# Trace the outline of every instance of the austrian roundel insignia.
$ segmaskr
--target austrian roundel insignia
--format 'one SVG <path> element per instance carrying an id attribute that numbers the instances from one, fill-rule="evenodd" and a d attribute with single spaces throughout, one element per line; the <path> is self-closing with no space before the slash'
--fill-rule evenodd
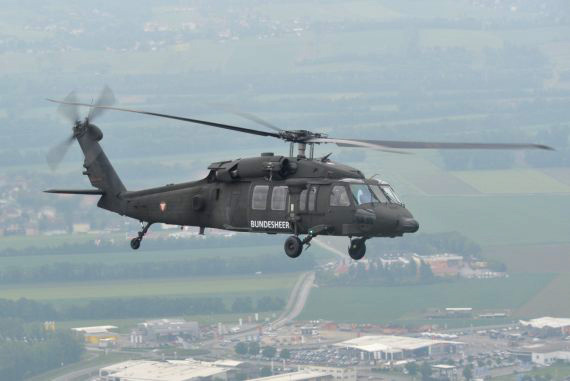
<path id="1" fill-rule="evenodd" d="M 167 203 L 163 201 L 159 203 L 161 212 L 165 212 L 167 205 Z"/>

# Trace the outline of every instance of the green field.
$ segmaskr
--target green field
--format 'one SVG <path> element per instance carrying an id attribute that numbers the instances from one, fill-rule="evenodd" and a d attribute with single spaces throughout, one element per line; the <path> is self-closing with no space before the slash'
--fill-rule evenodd
<path id="1" fill-rule="evenodd" d="M 148 251 L 144 250 L 136 251 L 131 250 L 122 252 L 106 252 L 83 254 L 25 255 L 0 257 L 0 267 L 4 268 L 12 266 L 23 268 L 32 268 L 46 265 L 59 263 L 82 264 L 102 263 L 107 265 L 124 264 L 131 264 L 155 262 L 177 261 L 208 258 L 247 258 L 251 257 L 281 255 L 282 247 L 276 245 L 268 246 L 254 246 L 227 248 L 207 248 L 191 249 L 192 242 L 188 241 L 189 249 L 181 250 L 152 250 Z"/>
<path id="2" fill-rule="evenodd" d="M 289 291 L 297 281 L 298 274 L 274 274 L 270 276 L 263 275 L 257 276 L 227 277 L 219 278 L 218 277 L 173 279 L 148 279 L 117 281 L 35 284 L 11 285 L 0 285 L 0 297 L 8 299 L 28 298 L 41 301 L 64 302 L 75 302 L 97 298 L 125 298 L 147 296 L 218 296 L 223 297 L 272 295 L 286 298 Z"/>
<path id="3" fill-rule="evenodd" d="M 517 381 L 521 379 L 524 375 L 533 376 L 531 377 L 539 376 L 544 377 L 549 375 L 551 380 L 563 380 L 570 375 L 570 364 L 555 364 L 545 368 L 536 369 L 525 373 L 521 373 L 513 375 L 492 378 L 498 381 Z"/>
<path id="4" fill-rule="evenodd" d="M 552 279 L 552 275 L 544 274 L 517 274 L 505 279 L 475 280 L 462 280 L 451 283 L 443 283 L 419 286 L 385 287 L 324 287 L 313 289 L 308 304 L 302 314 L 301 319 L 319 319 L 358 323 L 387 323 L 396 321 L 404 323 L 408 320 L 417 320 L 422 312 L 430 308 L 461 307 L 471 307 L 477 309 L 512 309 L 514 313 L 545 286 Z"/>
<path id="5" fill-rule="evenodd" d="M 430 197 L 426 196 L 408 196 L 406 205 L 412 212 L 420 224 L 420 232 L 431 233 L 446 231 L 456 231 L 472 239 L 482 246 L 501 245 L 511 244 L 516 245 L 566 243 L 570 242 L 570 220 L 567 215 L 570 208 L 570 195 L 555 195 L 551 194 L 537 195 L 515 195 L 449 196 Z"/>

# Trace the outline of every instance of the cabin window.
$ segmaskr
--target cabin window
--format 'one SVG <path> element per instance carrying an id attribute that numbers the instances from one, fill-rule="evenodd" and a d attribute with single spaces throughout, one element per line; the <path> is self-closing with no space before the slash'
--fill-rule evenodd
<path id="1" fill-rule="evenodd" d="M 345 187 L 341 185 L 335 185 L 332 189 L 330 199 L 330 206 L 350 206 L 350 202 L 348 194 Z"/>
<path id="2" fill-rule="evenodd" d="M 367 184 L 350 184 L 351 191 L 358 206 L 359 205 L 371 203 L 377 203 L 380 201 L 374 196 Z"/>
<path id="3" fill-rule="evenodd" d="M 270 187 L 266 185 L 258 185 L 254 187 L 252 198 L 252 210 L 266 210 L 268 192 Z"/>
<path id="4" fill-rule="evenodd" d="M 306 210 L 307 196 L 308 191 L 305 189 L 300 193 L 299 204 L 299 211 L 304 211 Z"/>
<path id="5" fill-rule="evenodd" d="M 288 186 L 277 186 L 273 188 L 271 202 L 271 210 L 282 211 L 286 209 L 288 190 Z"/>
<path id="6" fill-rule="evenodd" d="M 308 210 L 313 213 L 316 209 L 316 204 L 317 198 L 318 188 L 315 184 L 309 188 L 308 197 Z"/>

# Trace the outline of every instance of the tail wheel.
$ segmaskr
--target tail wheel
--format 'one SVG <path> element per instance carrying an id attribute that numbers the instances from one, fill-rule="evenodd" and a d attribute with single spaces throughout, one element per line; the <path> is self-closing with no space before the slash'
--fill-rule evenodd
<path id="1" fill-rule="evenodd" d="M 301 254 L 303 247 L 303 245 L 300 239 L 296 236 L 289 236 L 285 242 L 284 246 L 285 254 L 291 258 L 296 258 Z"/>
<path id="2" fill-rule="evenodd" d="M 366 252 L 366 248 L 365 239 L 363 238 L 356 238 L 351 240 L 350 245 L 348 252 L 349 252 L 349 256 L 354 260 L 359 260 L 363 258 Z"/>

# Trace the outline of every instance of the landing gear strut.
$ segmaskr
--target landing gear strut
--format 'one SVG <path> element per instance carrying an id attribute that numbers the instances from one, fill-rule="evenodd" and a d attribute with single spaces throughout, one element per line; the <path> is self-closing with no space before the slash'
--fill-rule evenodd
<path id="1" fill-rule="evenodd" d="M 365 245 L 366 238 L 355 238 L 351 240 L 350 245 L 348 250 L 349 254 L 350 257 L 354 260 L 359 260 L 364 257 L 364 256 L 366 252 L 366 243 Z"/>
<path id="2" fill-rule="evenodd" d="M 148 223 L 144 224 L 141 221 L 142 230 L 138 232 L 138 236 L 132 239 L 130 243 L 132 249 L 135 250 L 139 249 L 142 240 L 146 234 L 152 223 Z"/>
<path id="3" fill-rule="evenodd" d="M 293 235 L 287 238 L 284 245 L 285 253 L 291 258 L 296 258 L 300 255 L 302 251 L 304 246 L 310 247 L 310 243 L 313 238 L 320 234 L 330 232 L 331 228 L 327 226 L 323 225 L 318 225 L 318 226 L 311 228 L 308 232 L 307 236 L 302 240 L 296 235 Z"/>

